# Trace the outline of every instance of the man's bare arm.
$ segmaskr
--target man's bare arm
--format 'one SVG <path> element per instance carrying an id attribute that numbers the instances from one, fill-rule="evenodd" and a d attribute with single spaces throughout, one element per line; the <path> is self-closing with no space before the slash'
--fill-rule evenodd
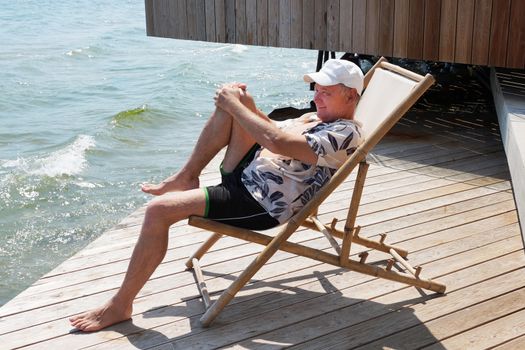
<path id="1" fill-rule="evenodd" d="M 308 164 L 317 164 L 317 156 L 308 144 L 305 137 L 299 134 L 288 133 L 280 129 L 272 122 L 268 122 L 269 118 L 255 108 L 255 111 L 242 103 L 241 99 L 245 97 L 245 92 L 241 89 L 231 86 L 226 86 L 219 90 L 216 99 L 216 105 L 230 114 L 260 145 L 266 148 L 273 153 L 279 154 L 303 161 Z"/>

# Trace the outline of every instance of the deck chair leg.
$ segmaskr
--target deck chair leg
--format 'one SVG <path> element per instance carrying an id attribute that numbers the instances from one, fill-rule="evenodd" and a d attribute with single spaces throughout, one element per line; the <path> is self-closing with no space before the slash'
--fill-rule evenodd
<path id="1" fill-rule="evenodd" d="M 265 248 L 236 279 L 220 296 L 209 308 L 200 319 L 200 321 L 203 327 L 208 327 L 229 302 L 232 300 L 237 293 L 255 274 L 275 253 L 278 250 L 281 243 L 285 242 L 297 228 L 298 224 L 296 227 L 288 225 L 278 235 L 274 237 L 270 243 Z"/>
<path id="2" fill-rule="evenodd" d="M 361 198 L 367 173 L 369 165 L 365 160 L 360 162 L 357 176 L 354 185 L 354 187 L 350 205 L 345 226 L 345 230 L 352 231 L 354 228 L 358 210 L 360 203 Z"/>
<path id="3" fill-rule="evenodd" d="M 195 276 L 195 278 L 197 282 L 197 286 L 201 295 L 205 308 L 206 309 L 210 308 L 211 303 L 206 283 L 205 284 L 204 278 L 201 267 L 200 266 L 199 261 L 197 258 L 193 258 L 192 260 Z"/>
<path id="4" fill-rule="evenodd" d="M 217 233 L 213 233 L 211 237 L 208 238 L 197 250 L 191 257 L 187 260 L 186 265 L 188 269 L 192 269 L 193 267 L 193 259 L 195 259 L 199 260 L 222 236 L 221 234 Z"/>

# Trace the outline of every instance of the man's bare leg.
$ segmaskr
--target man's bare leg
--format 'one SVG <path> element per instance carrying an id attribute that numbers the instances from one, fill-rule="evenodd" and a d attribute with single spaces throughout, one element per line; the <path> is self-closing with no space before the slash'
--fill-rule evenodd
<path id="1" fill-rule="evenodd" d="M 128 269 L 123 282 L 116 294 L 103 306 L 70 318 L 71 325 L 82 331 L 96 331 L 114 324 L 130 319 L 132 312 L 132 306 L 133 300 L 158 266 L 162 261 L 167 250 L 168 240 L 168 232 L 170 225 L 191 215 L 203 215 L 206 205 L 204 192 L 200 189 L 186 191 L 155 198 L 148 206 L 139 238 L 132 255 Z"/>
<path id="2" fill-rule="evenodd" d="M 244 131 L 233 118 L 221 109 L 216 109 L 213 113 L 203 129 L 189 159 L 179 172 L 168 178 L 161 183 L 156 185 L 152 184 L 146 184 L 142 186 L 142 191 L 155 195 L 159 195 L 173 191 L 181 191 L 200 187 L 198 178 L 201 172 L 208 163 L 226 146 L 228 146 L 223 165 L 225 170 L 230 170 L 231 166 L 235 167 L 246 153 L 256 141 Z"/>
<path id="3" fill-rule="evenodd" d="M 136 245 L 124 280 L 118 291 L 105 305 L 74 317 L 70 318 L 71 325 L 82 331 L 96 331 L 116 323 L 124 321 L 131 317 L 133 300 L 163 259 L 167 250 L 169 226 L 192 215 L 203 215 L 205 210 L 205 193 L 200 189 L 190 189 L 185 191 L 175 193 L 156 198 L 148 205 L 139 239 Z M 206 125 L 198 141 L 191 158 L 180 172 L 173 177 L 172 181 L 181 180 L 184 175 L 197 180 L 201 171 L 208 163 L 224 146 L 228 145 L 223 164 L 224 171 L 230 171 L 234 169 L 255 142 L 233 119 L 229 114 L 217 109 Z M 174 190 L 178 185 L 174 185 L 170 190 Z"/>
<path id="4" fill-rule="evenodd" d="M 179 173 L 170 178 L 169 186 L 159 190 L 160 194 L 170 191 L 183 191 L 156 198 L 150 202 L 147 209 L 139 238 L 132 255 L 123 283 L 115 295 L 104 305 L 98 308 L 70 318 L 71 325 L 82 331 L 95 331 L 126 320 L 131 317 L 133 300 L 164 258 L 167 249 L 169 228 L 172 224 L 191 215 L 204 215 L 205 207 L 205 195 L 203 191 L 193 187 L 198 187 L 198 177 L 201 171 L 209 162 L 223 147 L 228 146 L 222 167 L 226 171 L 232 171 L 242 159 L 249 149 L 254 145 L 255 141 L 231 116 L 220 109 L 216 109 L 201 134 L 190 159 Z M 145 192 L 153 193 L 159 189 L 146 188 Z M 247 103 L 252 110 L 256 111 L 252 100 Z"/>

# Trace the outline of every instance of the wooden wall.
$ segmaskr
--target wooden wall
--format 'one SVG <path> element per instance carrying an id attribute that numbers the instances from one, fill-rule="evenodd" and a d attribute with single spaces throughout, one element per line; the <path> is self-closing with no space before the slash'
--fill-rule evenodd
<path id="1" fill-rule="evenodd" d="M 147 34 L 153 36 L 205 41 L 267 46 L 302 48 L 429 60 L 517 68 L 525 69 L 525 0 L 145 0 L 146 10 Z"/>

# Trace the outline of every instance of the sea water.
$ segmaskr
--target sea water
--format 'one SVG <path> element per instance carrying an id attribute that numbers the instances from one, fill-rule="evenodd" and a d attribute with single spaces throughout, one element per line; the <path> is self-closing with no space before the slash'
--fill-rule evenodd
<path id="1" fill-rule="evenodd" d="M 139 191 L 140 183 L 160 181 L 177 170 L 189 154 L 204 123 L 213 109 L 213 94 L 221 83 L 231 81 L 246 82 L 263 112 L 285 106 L 306 107 L 313 95 L 302 81 L 302 73 L 315 69 L 317 53 L 313 51 L 255 47 L 146 37 L 144 0 L 80 0 L 71 2 L 43 0 L 0 0 L 0 306 L 49 271 L 152 198 Z"/>

